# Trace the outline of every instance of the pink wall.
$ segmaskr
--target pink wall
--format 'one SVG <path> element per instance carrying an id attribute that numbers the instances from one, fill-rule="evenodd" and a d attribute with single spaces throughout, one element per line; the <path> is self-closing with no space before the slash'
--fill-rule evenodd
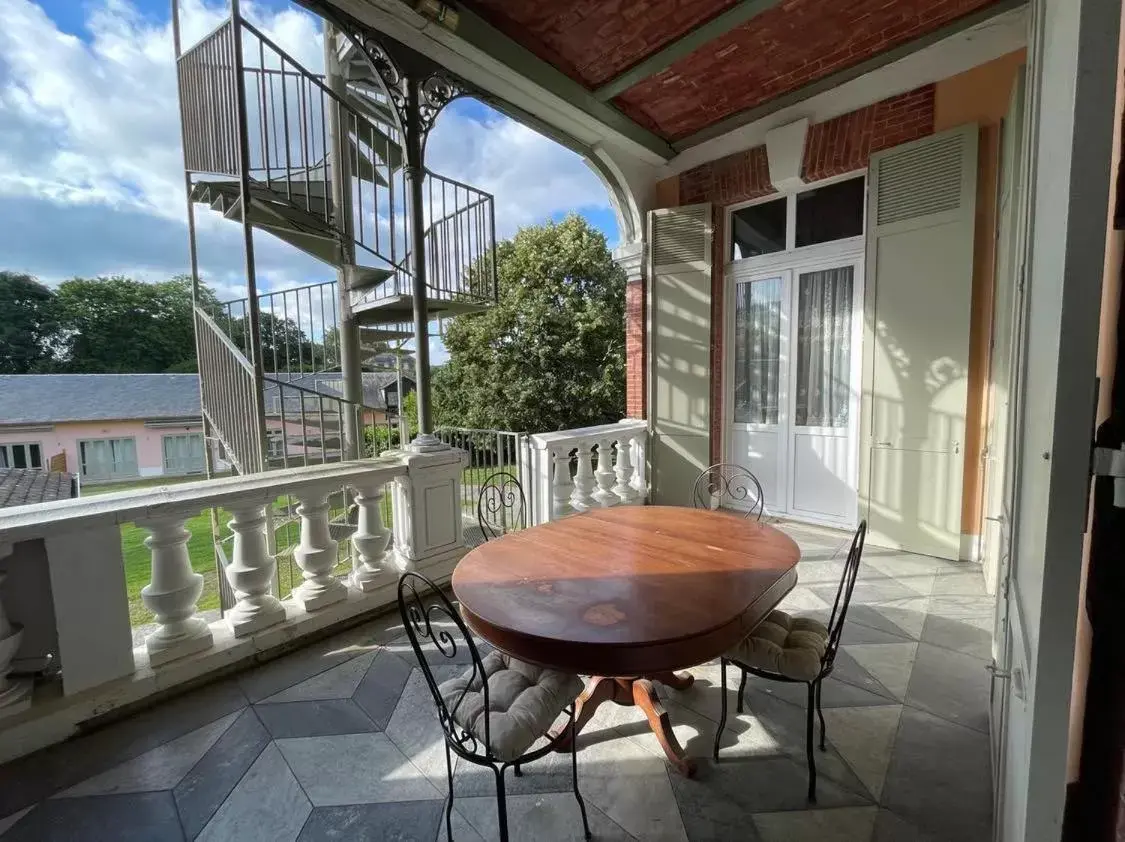
<path id="1" fill-rule="evenodd" d="M 40 443 L 45 467 L 50 458 L 61 451 L 65 451 L 67 456 L 67 470 L 76 474 L 79 470 L 78 441 L 86 439 L 133 438 L 136 442 L 138 469 L 141 476 L 155 476 L 163 473 L 163 436 L 202 431 L 201 424 L 159 428 L 148 428 L 138 420 L 69 423 L 57 423 L 51 432 L 15 433 L 0 430 L 0 444 L 17 443 Z"/>

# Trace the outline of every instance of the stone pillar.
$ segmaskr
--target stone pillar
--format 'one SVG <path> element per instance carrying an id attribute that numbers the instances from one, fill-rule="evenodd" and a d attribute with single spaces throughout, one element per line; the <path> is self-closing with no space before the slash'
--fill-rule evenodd
<path id="1" fill-rule="evenodd" d="M 16 680 L 8 677 L 11 662 L 19 649 L 22 638 L 22 627 L 8 622 L 3 605 L 3 582 L 6 574 L 0 571 L 0 719 L 30 707 L 32 688 L 32 682 L 28 680 Z M 0 544 L 0 558 L 11 552 L 11 545 Z"/>
<path id="2" fill-rule="evenodd" d="M 615 467 L 616 483 L 613 489 L 614 494 L 621 499 L 622 503 L 629 504 L 635 502 L 640 496 L 632 484 L 634 472 L 631 455 L 632 447 L 632 439 L 627 434 L 617 440 L 617 458 Z"/>
<path id="3" fill-rule="evenodd" d="M 553 469 L 551 478 L 552 500 L 550 515 L 550 520 L 556 520 L 572 512 L 571 503 L 571 498 L 574 488 L 570 473 L 570 452 L 568 447 L 551 453 L 550 458 L 553 463 Z"/>
<path id="4" fill-rule="evenodd" d="M 614 492 L 615 475 L 613 463 L 613 438 L 603 438 L 598 440 L 597 449 L 597 467 L 595 476 L 598 487 L 593 496 L 601 507 L 610 507 L 622 502 Z"/>
<path id="5" fill-rule="evenodd" d="M 613 254 L 616 263 L 626 272 L 625 330 L 626 336 L 626 415 L 631 418 L 646 418 L 647 398 L 646 345 L 646 296 L 644 270 L 644 243 L 634 242 L 617 247 Z"/>
<path id="6" fill-rule="evenodd" d="M 595 483 L 592 467 L 592 461 L 591 444 L 579 441 L 576 450 L 577 465 L 573 482 L 574 488 L 571 498 L 571 505 L 575 511 L 581 512 L 586 511 L 595 506 L 595 500 L 593 494 Z"/>
<path id="7" fill-rule="evenodd" d="M 457 561 L 464 553 L 461 498 L 461 476 L 469 458 L 466 451 L 443 445 L 424 452 L 401 451 L 393 454 L 407 465 L 408 472 L 395 478 L 394 485 L 393 526 L 395 563 L 400 571 L 413 570 L 436 580 L 448 577 Z"/>
<path id="8" fill-rule="evenodd" d="M 330 506 L 328 498 L 334 488 L 322 486 L 302 488 L 296 495 L 300 501 L 296 511 L 301 518 L 300 541 L 294 552 L 294 559 L 302 571 L 304 582 L 292 592 L 293 599 L 307 611 L 318 610 L 346 598 L 347 590 L 342 581 L 333 574 L 338 561 L 338 542 L 332 539 L 330 532 Z"/>
<path id="9" fill-rule="evenodd" d="M 384 526 L 381 510 L 382 503 L 385 498 L 384 484 L 380 482 L 361 483 L 352 486 L 358 511 L 357 529 L 351 539 L 353 550 L 353 570 L 350 580 L 351 586 L 363 592 L 369 592 L 395 582 L 398 572 L 386 552 L 391 540 L 391 532 Z"/>
<path id="10" fill-rule="evenodd" d="M 147 637 L 145 643 L 151 667 L 211 648 L 213 641 L 212 633 L 206 621 L 196 615 L 196 604 L 203 588 L 203 575 L 193 572 L 187 547 L 191 534 L 185 527 L 186 514 L 137 521 L 136 524 L 150 532 L 144 543 L 151 551 L 151 582 L 141 590 L 142 602 L 155 616 L 159 629 Z"/>
<path id="11" fill-rule="evenodd" d="M 276 567 L 275 558 L 268 553 L 265 506 L 272 505 L 272 497 L 265 500 L 237 500 L 225 506 L 233 514 L 230 524 L 234 537 L 231 561 L 225 571 L 237 601 L 227 618 L 235 637 L 245 637 L 283 621 L 286 617 L 284 608 L 270 590 Z"/>

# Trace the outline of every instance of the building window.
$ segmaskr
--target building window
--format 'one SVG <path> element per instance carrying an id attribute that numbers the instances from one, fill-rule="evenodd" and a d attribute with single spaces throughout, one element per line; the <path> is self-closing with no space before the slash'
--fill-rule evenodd
<path id="1" fill-rule="evenodd" d="M 761 424 L 778 424 L 779 398 L 782 281 L 780 277 L 751 283 L 739 283 L 736 288 L 735 339 L 735 394 L 734 423 Z"/>
<path id="2" fill-rule="evenodd" d="M 165 474 L 183 474 L 202 473 L 205 469 L 203 436 L 199 432 L 188 434 L 166 435 L 162 438 L 163 449 L 163 469 Z"/>
<path id="3" fill-rule="evenodd" d="M 865 195 L 865 180 L 863 176 L 798 193 L 796 197 L 796 237 L 795 244 L 797 248 L 858 236 L 863 233 L 863 226 Z"/>
<path id="4" fill-rule="evenodd" d="M 17 443 L 15 444 L 0 444 L 0 468 L 43 468 L 40 443 Z"/>
<path id="5" fill-rule="evenodd" d="M 787 198 L 780 198 L 772 201 L 756 204 L 733 211 L 731 215 L 731 260 L 738 260 L 786 250 L 787 245 L 786 230 L 787 208 Z"/>
<path id="6" fill-rule="evenodd" d="M 79 456 L 81 475 L 85 480 L 110 480 L 134 477 L 138 475 L 138 470 L 135 439 L 130 438 L 86 440 L 79 441 Z"/>

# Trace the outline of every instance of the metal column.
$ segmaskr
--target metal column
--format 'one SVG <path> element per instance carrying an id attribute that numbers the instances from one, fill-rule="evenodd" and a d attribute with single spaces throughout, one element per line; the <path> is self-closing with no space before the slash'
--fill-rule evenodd
<path id="1" fill-rule="evenodd" d="M 419 437 L 425 437 L 432 433 L 430 406 L 430 376 L 425 246 L 424 170 L 420 108 L 420 81 L 412 76 L 408 79 L 405 135 L 407 163 L 407 176 L 410 182 L 410 209 L 412 266 L 413 276 L 413 305 L 417 400 Z"/>

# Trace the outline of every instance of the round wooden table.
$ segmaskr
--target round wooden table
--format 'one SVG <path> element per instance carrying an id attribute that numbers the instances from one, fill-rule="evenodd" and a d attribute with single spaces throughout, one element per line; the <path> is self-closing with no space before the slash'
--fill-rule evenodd
<path id="1" fill-rule="evenodd" d="M 507 535 L 473 549 L 458 564 L 451 583 L 466 623 L 480 636 L 513 657 L 553 669 L 594 676 L 577 702 L 576 725 L 580 729 L 604 701 L 641 707 L 673 766 L 688 776 L 695 768 L 678 744 L 651 682 L 659 681 L 680 690 L 690 686 L 694 677 L 674 672 L 717 658 L 749 634 L 795 585 L 799 549 L 792 539 L 773 527 L 727 513 L 661 506 L 623 506 L 596 510 Z"/>

